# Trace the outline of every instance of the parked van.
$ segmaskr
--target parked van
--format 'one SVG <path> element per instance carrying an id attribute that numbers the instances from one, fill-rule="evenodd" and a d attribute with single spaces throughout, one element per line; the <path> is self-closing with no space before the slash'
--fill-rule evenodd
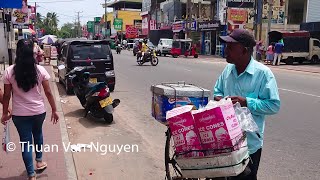
<path id="1" fill-rule="evenodd" d="M 165 56 L 169 54 L 170 56 L 170 51 L 172 47 L 172 43 L 173 41 L 174 40 L 170 39 L 161 38 L 159 41 L 157 48 L 157 53 L 159 56 L 163 55 Z"/>

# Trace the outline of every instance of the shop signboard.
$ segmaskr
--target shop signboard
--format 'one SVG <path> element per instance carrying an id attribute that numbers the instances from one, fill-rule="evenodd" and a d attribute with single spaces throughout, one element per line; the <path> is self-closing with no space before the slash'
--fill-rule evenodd
<path id="1" fill-rule="evenodd" d="M 190 31 L 196 31 L 197 29 L 197 21 L 191 21 L 193 22 L 188 22 L 187 25 L 187 29 Z"/>
<path id="2" fill-rule="evenodd" d="M 211 21 L 198 22 L 198 30 L 201 31 L 207 31 L 218 30 L 220 27 L 220 22 L 215 20 L 211 20 Z"/>
<path id="3" fill-rule="evenodd" d="M 228 21 L 237 22 L 242 24 L 242 23 L 247 21 L 248 15 L 248 11 L 244 9 L 239 9 L 231 8 L 229 9 L 228 10 Z"/>
<path id="4" fill-rule="evenodd" d="M 154 20 L 150 20 L 150 30 L 156 30 L 157 29 L 156 26 L 156 21 Z"/>
<path id="5" fill-rule="evenodd" d="M 138 29 L 133 26 L 135 25 L 126 25 L 126 38 L 128 39 L 132 39 L 137 37 L 138 35 Z"/>
<path id="6" fill-rule="evenodd" d="M 22 3 L 22 8 L 20 9 L 13 9 L 12 16 L 12 23 L 14 27 L 14 28 L 21 29 L 29 29 L 30 19 L 31 12 L 31 8 L 29 8 L 27 4 L 27 0 L 23 0 Z"/>
<path id="7" fill-rule="evenodd" d="M 284 24 L 285 12 L 285 0 L 273 0 L 272 13 L 271 23 L 276 24 Z M 262 19 L 263 23 L 267 23 L 268 21 L 268 13 L 269 7 L 268 3 L 263 3 Z"/>
<path id="8" fill-rule="evenodd" d="M 254 6 L 255 0 L 227 0 L 227 6 L 230 8 L 254 8 Z"/>
<path id="9" fill-rule="evenodd" d="M 144 15 L 146 16 L 142 16 L 142 35 L 147 35 L 149 30 L 148 17 L 148 15 Z"/>
<path id="10" fill-rule="evenodd" d="M 100 22 L 101 21 L 101 17 L 95 17 L 94 20 L 96 23 Z"/>
<path id="11" fill-rule="evenodd" d="M 183 21 L 180 21 L 172 23 L 172 31 L 175 32 L 185 31 L 185 22 Z"/>
<path id="12" fill-rule="evenodd" d="M 228 10 L 228 30 L 231 31 L 235 29 L 244 29 L 247 22 L 248 16 L 248 10 L 244 9 L 237 9 L 231 8 L 229 9 Z"/>
<path id="13" fill-rule="evenodd" d="M 123 20 L 119 18 L 115 18 L 113 23 L 115 31 L 116 30 L 122 30 L 123 22 Z"/>
<path id="14" fill-rule="evenodd" d="M 88 21 L 87 24 L 87 31 L 91 33 L 95 32 L 94 31 L 94 21 Z"/>
<path id="15" fill-rule="evenodd" d="M 18 9 L 22 8 L 22 1 L 20 0 L 0 0 L 0 8 L 18 8 Z"/>

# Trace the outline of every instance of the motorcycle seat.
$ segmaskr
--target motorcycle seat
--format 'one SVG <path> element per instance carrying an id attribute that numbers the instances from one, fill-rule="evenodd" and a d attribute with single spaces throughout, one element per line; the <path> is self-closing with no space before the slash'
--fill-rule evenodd
<path id="1" fill-rule="evenodd" d="M 106 83 L 102 82 L 97 82 L 99 83 L 88 83 L 87 87 L 88 87 L 86 91 L 86 94 L 89 94 L 94 93 L 100 90 L 101 88 L 106 87 Z"/>

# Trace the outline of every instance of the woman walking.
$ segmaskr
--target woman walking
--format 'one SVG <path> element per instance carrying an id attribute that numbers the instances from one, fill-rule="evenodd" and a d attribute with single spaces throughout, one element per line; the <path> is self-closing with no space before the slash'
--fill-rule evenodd
<path id="1" fill-rule="evenodd" d="M 35 180 L 35 172 L 33 162 L 33 157 L 32 152 L 35 152 L 36 156 L 36 170 L 43 170 L 48 166 L 42 159 L 42 149 L 43 141 L 42 126 L 46 116 L 46 110 L 44 102 L 44 99 L 41 94 L 41 84 L 52 109 L 51 121 L 55 124 L 58 122 L 59 118 L 56 111 L 56 105 L 49 85 L 49 81 L 50 76 L 43 66 L 36 65 L 33 50 L 33 43 L 29 40 L 25 40 L 16 59 L 16 64 L 8 67 L 5 72 L 3 81 L 4 81 L 3 112 L 1 121 L 4 125 L 10 118 L 10 114 L 8 111 L 9 102 L 12 94 L 12 119 L 19 134 L 20 140 L 22 143 L 22 155 L 29 179 L 30 180 Z M 34 140 L 34 145 L 35 149 L 31 149 L 32 140 Z"/>

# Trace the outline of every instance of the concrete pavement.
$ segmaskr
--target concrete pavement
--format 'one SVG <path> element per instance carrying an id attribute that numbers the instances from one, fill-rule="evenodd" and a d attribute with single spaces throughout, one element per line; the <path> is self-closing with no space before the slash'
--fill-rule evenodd
<path id="1" fill-rule="evenodd" d="M 43 127 L 44 139 L 44 144 L 51 147 L 58 146 L 58 148 L 53 148 L 49 150 L 43 154 L 43 160 L 48 163 L 48 168 L 41 174 L 37 175 L 37 179 L 42 179 L 55 180 L 59 179 L 64 180 L 68 180 L 77 179 L 75 171 L 74 166 L 72 155 L 70 151 L 64 151 L 64 145 L 67 145 L 69 142 L 68 134 L 66 132 L 66 127 L 64 117 L 61 106 L 59 95 L 56 84 L 52 66 L 44 66 L 51 76 L 50 86 L 55 98 L 58 112 L 60 118 L 60 122 L 56 125 L 54 125 L 50 122 L 51 112 L 51 108 L 46 98 L 45 102 L 47 109 L 47 115 L 46 120 Z M 9 180 L 15 180 L 26 179 L 27 176 L 21 154 L 21 149 L 19 143 L 19 137 L 17 132 L 13 123 L 11 121 L 10 126 L 10 141 L 16 145 L 16 149 L 12 152 L 5 154 L 1 149 L 0 154 L 0 179 Z M 0 85 L 3 86 L 2 80 Z"/>

